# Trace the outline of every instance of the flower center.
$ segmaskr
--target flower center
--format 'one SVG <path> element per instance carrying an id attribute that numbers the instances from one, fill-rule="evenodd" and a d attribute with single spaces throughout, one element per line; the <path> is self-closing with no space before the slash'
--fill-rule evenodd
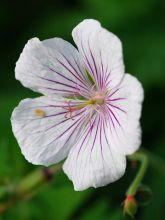
<path id="1" fill-rule="evenodd" d="M 90 104 L 96 104 L 100 105 L 104 104 L 105 100 L 105 94 L 101 92 L 96 92 L 94 96 L 91 100 L 92 103 Z"/>
<path id="2" fill-rule="evenodd" d="M 98 104 L 100 106 L 104 104 L 105 102 L 105 95 L 106 97 L 105 93 L 101 92 L 95 92 L 91 98 L 87 100 L 83 100 L 85 101 L 83 103 L 76 106 L 72 106 L 71 103 L 71 101 L 67 101 L 68 106 L 66 107 L 62 107 L 66 110 L 67 110 L 65 115 L 66 119 L 68 116 L 73 119 L 72 115 L 73 117 L 72 113 L 81 109 L 89 105 L 93 105 L 94 106 L 96 105 L 98 108 Z"/>

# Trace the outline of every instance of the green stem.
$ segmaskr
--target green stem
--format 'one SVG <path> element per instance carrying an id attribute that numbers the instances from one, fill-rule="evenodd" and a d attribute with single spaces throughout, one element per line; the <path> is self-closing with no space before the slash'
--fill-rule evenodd
<path id="1" fill-rule="evenodd" d="M 133 154 L 129 156 L 128 155 L 128 159 L 132 161 L 132 160 L 135 161 L 140 161 L 141 163 L 140 169 L 139 170 L 135 178 L 131 184 L 127 192 L 127 197 L 128 195 L 133 196 L 135 195 L 140 184 L 143 178 L 147 168 L 148 164 L 148 159 L 147 155 L 142 152 L 138 152 Z"/>
<path id="2" fill-rule="evenodd" d="M 11 207 L 15 205 L 18 201 L 26 199 L 35 195 L 35 193 L 49 182 L 54 176 L 56 174 L 60 171 L 62 166 L 61 164 L 56 164 L 58 165 L 53 165 L 52 167 L 44 169 L 42 168 L 37 169 L 26 176 L 16 184 L 4 187 L 0 187 L 0 199 L 2 199 L 2 201 L 4 201 L 6 196 L 7 201 L 6 202 L 0 202 L 0 214 L 4 212 Z"/>
<path id="3" fill-rule="evenodd" d="M 29 174 L 25 177 L 17 184 L 16 189 L 16 193 L 17 197 L 23 197 L 29 194 L 31 195 L 34 192 L 39 188 L 45 185 L 49 180 L 52 177 L 61 169 L 61 164 L 57 164 L 49 168 L 43 169 L 37 169 L 31 173 Z"/>

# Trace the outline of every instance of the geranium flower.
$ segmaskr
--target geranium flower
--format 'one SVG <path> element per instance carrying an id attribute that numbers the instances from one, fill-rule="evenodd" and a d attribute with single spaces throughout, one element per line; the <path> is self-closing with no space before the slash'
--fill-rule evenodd
<path id="1" fill-rule="evenodd" d="M 41 41 L 37 38 L 29 40 L 20 56 L 15 68 L 16 78 L 26 87 L 43 94 L 44 96 L 33 99 L 24 99 L 15 109 L 12 115 L 11 121 L 14 134 L 17 139 L 22 152 L 26 159 L 33 164 L 49 166 L 67 158 L 63 166 L 63 170 L 73 182 L 75 190 L 83 190 L 89 187 L 96 187 L 103 186 L 117 180 L 124 174 L 126 165 L 126 155 L 134 153 L 139 148 L 141 140 L 141 132 L 139 121 L 141 110 L 141 105 L 143 98 L 143 90 L 141 85 L 135 77 L 125 73 L 122 54 L 122 46 L 120 40 L 113 34 L 102 28 L 99 22 L 91 19 L 85 20 L 75 27 L 72 33 L 73 38 L 78 48 L 78 50 L 69 43 L 59 38 L 55 38 Z"/>

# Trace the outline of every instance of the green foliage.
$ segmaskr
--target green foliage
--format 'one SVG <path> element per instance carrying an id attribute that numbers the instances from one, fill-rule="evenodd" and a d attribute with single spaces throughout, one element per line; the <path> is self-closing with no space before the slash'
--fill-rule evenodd
<path id="1" fill-rule="evenodd" d="M 15 63 L 24 45 L 28 39 L 37 36 L 42 39 L 54 37 L 61 37 L 72 42 L 71 35 L 71 31 L 75 25 L 85 18 L 94 18 L 99 20 L 105 27 L 118 35 L 123 43 L 124 55 L 126 71 L 136 75 L 143 84 L 145 89 L 145 99 L 142 118 L 143 140 L 143 145 L 155 154 L 163 158 L 165 154 L 165 119 L 164 115 L 165 109 L 164 101 L 165 93 L 165 61 L 165 45 L 164 41 L 165 37 L 164 20 L 165 1 L 161 0 L 137 0 L 133 1 L 129 0 L 96 0 L 48 1 L 31 1 L 26 2 L 17 0 L 13 4 L 6 1 L 2 2 L 0 7 L 1 43 L 1 73 L 0 106 L 1 111 L 0 118 L 0 185 L 3 184 L 7 185 L 18 180 L 25 175 L 36 168 L 36 167 L 28 163 L 21 154 L 20 150 L 11 130 L 10 120 L 11 112 L 21 99 L 34 96 L 34 94 L 21 86 L 15 79 L 14 74 L 14 69 Z M 75 192 L 71 183 L 64 174 L 58 175 L 50 186 L 43 189 L 33 199 L 19 203 L 13 208 L 9 209 L 0 219 L 1 220 L 63 220 L 89 220 L 93 219 L 98 220 L 120 220 L 124 219 L 122 212 L 121 204 L 124 199 L 124 194 L 134 175 L 131 170 L 129 165 L 128 170 L 124 177 L 116 183 L 112 184 L 108 187 L 104 187 L 96 190 L 89 190 L 82 192 Z M 165 178 L 150 167 L 143 182 L 152 188 L 153 194 L 153 199 L 149 205 L 139 209 L 137 219 L 144 220 L 160 220 L 164 216 L 165 190 L 164 184 Z"/>

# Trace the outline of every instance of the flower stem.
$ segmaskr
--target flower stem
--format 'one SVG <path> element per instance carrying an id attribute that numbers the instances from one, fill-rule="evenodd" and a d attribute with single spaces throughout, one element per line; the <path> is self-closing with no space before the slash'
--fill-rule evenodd
<path id="1" fill-rule="evenodd" d="M 29 198 L 35 195 L 39 190 L 40 189 L 48 183 L 50 182 L 50 181 L 54 176 L 56 174 L 61 170 L 62 164 L 53 165 L 53 166 L 49 168 L 41 168 L 37 169 L 26 176 L 16 184 L 14 184 L 4 187 L 0 187 L 0 200 L 5 202 L 0 202 L 0 214 L 4 212 L 8 209 L 13 206 L 19 201 Z M 4 200 L 8 199 L 7 200 L 7 201 Z"/>
<path id="2" fill-rule="evenodd" d="M 127 197 L 129 194 L 129 196 L 133 196 L 135 195 L 140 184 L 143 178 L 145 173 L 148 166 L 148 158 L 146 154 L 141 151 L 142 152 L 137 152 L 129 156 L 128 157 L 129 160 L 134 161 L 140 161 L 141 163 L 140 169 L 139 170 L 135 178 L 128 189 L 127 194 L 126 192 Z"/>
<path id="3" fill-rule="evenodd" d="M 36 189 L 40 188 L 41 187 L 52 179 L 55 173 L 56 174 L 61 168 L 61 164 L 57 164 L 49 168 L 36 169 L 36 170 L 29 174 L 20 181 L 17 185 L 16 189 L 15 189 L 17 196 L 22 197 L 27 196 L 25 195 L 31 194 L 36 191 Z"/>

